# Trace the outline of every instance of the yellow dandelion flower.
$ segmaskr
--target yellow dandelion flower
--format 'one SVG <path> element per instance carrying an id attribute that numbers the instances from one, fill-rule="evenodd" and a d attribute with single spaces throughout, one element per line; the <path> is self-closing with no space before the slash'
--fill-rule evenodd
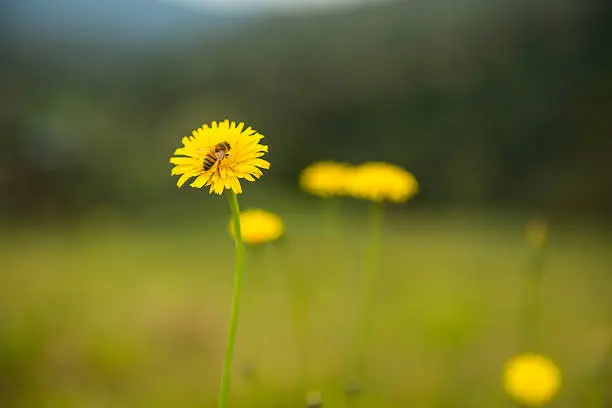
<path id="1" fill-rule="evenodd" d="M 240 222 L 242 238 L 245 243 L 254 245 L 261 244 L 279 239 L 284 233 L 284 224 L 281 218 L 277 215 L 267 211 L 259 209 L 252 209 L 241 212 L 240 217 Z M 230 235 L 234 237 L 234 230 L 233 221 L 230 219 L 229 228 Z"/>
<path id="2" fill-rule="evenodd" d="M 268 146 L 259 143 L 263 136 L 250 127 L 244 128 L 244 123 L 237 124 L 226 119 L 218 124 L 215 120 L 210 126 L 205 124 L 200 128 L 193 131 L 192 136 L 182 138 L 183 146 L 175 150 L 174 155 L 169 161 L 175 165 L 171 172 L 172 175 L 180 175 L 176 185 L 180 188 L 189 178 L 196 177 L 190 185 L 195 188 L 210 186 L 210 193 L 222 194 L 224 190 L 229 189 L 239 195 L 242 191 L 239 179 L 242 178 L 252 182 L 263 174 L 261 169 L 269 169 L 270 163 L 260 158 L 268 151 Z"/>
<path id="3" fill-rule="evenodd" d="M 540 218 L 537 218 L 530 221 L 527 225 L 525 233 L 528 244 L 535 249 L 542 249 L 546 245 L 548 234 L 548 226 L 545 220 Z"/>
<path id="4" fill-rule="evenodd" d="M 385 201 L 404 202 L 413 197 L 418 191 L 418 183 L 415 177 L 409 172 L 396 165 L 380 162 L 368 162 L 356 167 L 351 178 L 349 185 L 349 191 L 352 196 L 356 198 L 369 200 L 379 202 Z"/>
<path id="5" fill-rule="evenodd" d="M 330 161 L 323 161 L 311 164 L 301 172 L 299 181 L 300 187 L 308 193 L 325 197 L 345 195 L 351 170 L 351 166 L 341 163 Z"/>
<path id="6" fill-rule="evenodd" d="M 507 361 L 504 368 L 503 377 L 504 390 L 517 401 L 530 406 L 541 406 L 550 400 L 559 390 L 561 383 L 561 371 L 549 358 L 539 355 L 531 353 L 525 353 L 514 357 Z"/>

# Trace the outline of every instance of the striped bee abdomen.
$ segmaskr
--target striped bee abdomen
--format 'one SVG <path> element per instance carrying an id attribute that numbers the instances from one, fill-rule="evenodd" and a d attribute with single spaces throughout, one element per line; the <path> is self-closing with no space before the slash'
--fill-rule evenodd
<path id="1" fill-rule="evenodd" d="M 203 163 L 203 169 L 206 171 L 208 171 L 214 164 L 217 160 L 216 156 L 212 153 L 208 153 L 205 157 Z"/>

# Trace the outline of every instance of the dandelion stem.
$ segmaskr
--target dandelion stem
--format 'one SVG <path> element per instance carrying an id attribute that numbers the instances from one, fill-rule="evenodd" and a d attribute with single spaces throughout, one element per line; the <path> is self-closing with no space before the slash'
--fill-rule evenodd
<path id="1" fill-rule="evenodd" d="M 376 202 L 371 202 L 369 210 L 369 236 L 367 252 L 367 258 L 365 264 L 365 272 L 362 284 L 362 299 L 360 321 L 357 338 L 354 372 L 354 376 L 361 376 L 365 350 L 367 343 L 367 337 L 373 317 L 375 296 L 380 268 L 381 248 L 381 236 L 383 212 L 384 207 L 382 203 Z M 351 407 L 351 397 L 356 396 L 359 392 L 360 385 L 357 378 L 352 378 L 353 383 L 347 391 L 347 404 Z"/>
<path id="2" fill-rule="evenodd" d="M 232 191 L 228 189 L 227 193 L 234 229 L 234 236 L 236 252 L 236 264 L 231 311 L 231 315 L 222 375 L 221 387 L 218 400 L 218 408 L 226 408 L 230 382 L 231 367 L 239 313 L 239 303 L 244 272 L 244 257 L 245 249 L 242 239 L 240 223 L 240 210 L 236 194 Z"/>
<path id="3" fill-rule="evenodd" d="M 368 258 L 366 262 L 366 268 L 363 287 L 364 291 L 364 296 L 362 316 L 363 316 L 362 335 L 361 343 L 365 343 L 365 335 L 369 329 L 370 322 L 372 317 L 372 312 L 380 266 L 381 235 L 383 208 L 383 203 L 373 202 L 370 204 L 369 213 L 370 222 L 369 229 Z"/>
<path id="4" fill-rule="evenodd" d="M 523 347 L 535 352 L 538 346 L 537 335 L 537 329 L 539 321 L 541 297 L 541 291 L 544 268 L 544 248 L 534 248 L 531 256 L 529 269 L 525 281 L 523 308 L 523 322 L 522 326 L 523 340 Z"/>

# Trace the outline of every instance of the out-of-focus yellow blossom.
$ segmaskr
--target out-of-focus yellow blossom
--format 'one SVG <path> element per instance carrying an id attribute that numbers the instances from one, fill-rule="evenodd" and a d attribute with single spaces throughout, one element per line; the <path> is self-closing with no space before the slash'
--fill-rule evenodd
<path id="1" fill-rule="evenodd" d="M 414 196 L 418 191 L 418 183 L 415 177 L 409 172 L 398 166 L 392 164 L 381 162 L 368 162 L 356 167 L 353 172 L 349 185 L 349 193 L 356 198 L 369 200 L 379 202 L 385 201 L 400 202 L 405 202 Z"/>
<path id="2" fill-rule="evenodd" d="M 508 360 L 505 365 L 503 375 L 503 383 L 505 391 L 517 401 L 530 406 L 541 406 L 553 398 L 558 391 L 561 385 L 561 370 L 547 357 L 531 353 L 523 353 Z"/>
<path id="3" fill-rule="evenodd" d="M 302 189 L 309 193 L 325 197 L 346 195 L 350 177 L 352 170 L 352 166 L 342 163 L 330 161 L 315 162 L 303 170 L 300 175 L 299 184 Z"/>
<path id="4" fill-rule="evenodd" d="M 537 249 L 542 249 L 546 245 L 548 236 L 548 226 L 546 220 L 539 218 L 537 218 L 532 220 L 527 224 L 526 229 L 526 238 L 528 243 L 532 248 Z"/>
<path id="5" fill-rule="evenodd" d="M 267 211 L 259 209 L 251 209 L 241 212 L 240 217 L 241 232 L 243 241 L 247 244 L 256 245 L 261 244 L 279 239 L 284 233 L 284 224 L 281 218 L 277 215 Z M 234 228 L 233 221 L 230 219 L 229 228 L 230 235 L 234 237 Z"/>
<path id="6" fill-rule="evenodd" d="M 172 175 L 181 175 L 177 182 L 179 189 L 189 178 L 196 177 L 190 185 L 195 188 L 210 186 L 210 193 L 222 194 L 224 190 L 230 189 L 236 194 L 243 192 L 238 178 L 243 178 L 249 181 L 254 181 L 263 174 L 261 169 L 269 169 L 270 163 L 260 158 L 268 151 L 268 146 L 259 143 L 264 136 L 249 127 L 245 129 L 243 123 L 237 124 L 226 119 L 218 124 L 215 120 L 210 126 L 206 125 L 194 131 L 190 137 L 182 137 L 183 146 L 175 150 L 174 155 L 169 161 L 175 165 L 171 172 Z M 205 169 L 204 164 L 206 157 L 211 154 L 209 161 L 212 165 L 209 169 Z M 223 149 L 216 148 L 220 144 L 227 147 Z"/>

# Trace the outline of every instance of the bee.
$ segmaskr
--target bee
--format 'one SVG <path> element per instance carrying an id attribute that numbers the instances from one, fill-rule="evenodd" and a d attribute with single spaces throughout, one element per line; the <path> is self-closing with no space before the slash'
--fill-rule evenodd
<path id="1" fill-rule="evenodd" d="M 203 163 L 203 169 L 206 171 L 210 170 L 216 162 L 221 160 L 227 156 L 230 149 L 230 144 L 227 142 L 222 142 L 217 144 L 208 152 L 204 158 Z"/>

